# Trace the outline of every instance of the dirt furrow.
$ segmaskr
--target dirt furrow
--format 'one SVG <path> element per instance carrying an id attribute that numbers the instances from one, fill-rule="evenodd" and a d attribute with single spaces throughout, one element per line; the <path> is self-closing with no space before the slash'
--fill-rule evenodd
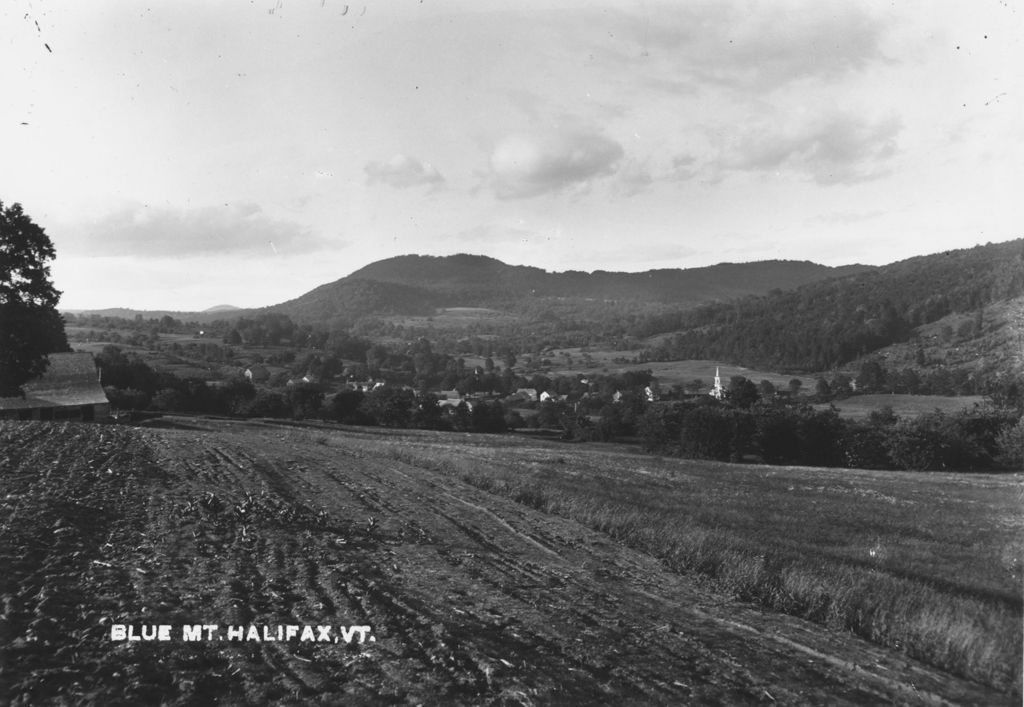
<path id="1" fill-rule="evenodd" d="M 884 649 L 718 596 L 651 558 L 580 525 L 491 494 L 461 481 L 478 464 L 502 463 L 483 442 L 452 461 L 452 437 L 390 438 L 382 433 L 339 433 L 216 421 L 200 432 L 58 424 L 0 424 L 0 441 L 20 447 L 0 450 L 4 499 L 0 499 L 1 599 L 0 696 L 15 704 L 153 702 L 184 704 L 210 698 L 230 704 L 374 702 L 443 704 L 640 703 L 746 704 L 1005 703 L 1007 697 L 939 673 Z M 370 626 L 374 640 L 365 644 L 221 640 L 148 644 L 110 641 L 111 623 Z M 551 462 L 553 452 L 528 447 L 511 465 Z"/>

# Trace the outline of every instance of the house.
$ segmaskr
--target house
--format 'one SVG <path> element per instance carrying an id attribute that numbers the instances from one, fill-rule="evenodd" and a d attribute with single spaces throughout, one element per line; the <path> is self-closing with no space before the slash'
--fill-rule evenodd
<path id="1" fill-rule="evenodd" d="M 99 372 L 92 355 L 88 353 L 56 353 L 48 355 L 49 365 L 42 376 L 23 385 L 24 397 L 0 397 L 0 419 L 37 420 L 70 420 L 91 421 L 104 419 L 110 415 L 110 404 L 101 385 Z"/>
<path id="2" fill-rule="evenodd" d="M 438 400 L 437 404 L 439 408 L 457 408 L 461 403 L 465 402 L 468 409 L 472 410 L 472 403 L 468 400 L 462 397 L 458 390 L 443 390 L 435 394 Z"/>
<path id="3" fill-rule="evenodd" d="M 529 402 L 537 402 L 538 398 L 538 391 L 534 388 L 520 388 L 515 391 L 512 397 L 522 398 Z"/>
<path id="4" fill-rule="evenodd" d="M 244 375 L 251 383 L 263 383 L 269 380 L 271 374 L 268 368 L 265 366 L 257 364 L 248 368 L 244 371 Z"/>
<path id="5" fill-rule="evenodd" d="M 386 381 L 382 380 L 372 380 L 360 381 L 350 380 L 344 384 L 344 389 L 354 391 L 364 392 L 364 393 L 379 389 L 386 385 Z"/>

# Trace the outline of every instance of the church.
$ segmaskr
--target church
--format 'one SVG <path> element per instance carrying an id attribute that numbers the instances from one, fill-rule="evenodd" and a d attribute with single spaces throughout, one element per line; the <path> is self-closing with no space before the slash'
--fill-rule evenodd
<path id="1" fill-rule="evenodd" d="M 722 386 L 719 368 L 717 365 L 716 370 L 713 389 L 708 394 L 718 400 L 722 400 L 725 394 L 725 390 Z"/>

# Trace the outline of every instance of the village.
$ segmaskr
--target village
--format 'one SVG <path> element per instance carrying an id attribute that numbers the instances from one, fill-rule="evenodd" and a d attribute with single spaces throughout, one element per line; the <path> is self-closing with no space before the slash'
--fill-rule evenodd
<path id="1" fill-rule="evenodd" d="M 473 412 L 475 407 L 497 404 L 516 412 L 517 420 L 532 419 L 545 403 L 586 416 L 599 405 L 621 403 L 630 395 L 651 403 L 659 399 L 657 382 L 648 378 L 642 386 L 634 380 L 602 380 L 581 375 L 569 382 L 537 376 L 533 380 L 549 383 L 549 387 L 518 387 L 504 394 L 500 389 L 510 378 L 496 378 L 477 367 L 461 379 L 469 390 L 450 389 L 418 390 L 408 383 L 389 381 L 387 377 L 357 378 L 356 372 L 365 372 L 365 366 L 355 364 L 329 377 L 311 372 L 277 382 L 282 400 L 289 396 L 319 399 L 323 410 L 329 410 L 346 398 L 360 400 L 367 395 L 414 395 L 418 406 L 434 404 L 439 415 L 452 420 Z M 159 396 L 166 388 L 155 390 L 152 398 L 122 393 L 125 389 L 111 383 L 123 383 L 123 372 L 116 361 L 104 366 L 111 356 L 98 358 L 88 351 L 49 354 L 49 367 L 42 376 L 25 384 L 23 396 L 0 397 L 0 419 L 102 422 L 130 420 L 133 415 L 163 412 L 212 412 L 200 409 L 167 409 L 167 395 Z M 240 384 L 255 399 L 258 390 L 270 394 L 272 369 L 262 363 L 236 368 L 231 378 L 191 382 L 193 389 L 200 384 L 210 392 L 206 399 Z M 709 395 L 722 398 L 721 381 L 718 377 Z M 244 416 L 242 408 L 217 411 Z M 133 363 L 136 372 L 146 365 L 137 359 Z M 481 390 L 490 382 L 491 390 Z M 518 382 L 528 382 L 525 378 L 517 377 Z"/>

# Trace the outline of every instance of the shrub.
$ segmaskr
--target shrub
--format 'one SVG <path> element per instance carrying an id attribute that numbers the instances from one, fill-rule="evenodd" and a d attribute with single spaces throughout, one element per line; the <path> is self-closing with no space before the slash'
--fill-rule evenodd
<path id="1" fill-rule="evenodd" d="M 730 460 L 734 453 L 734 414 L 730 409 L 720 406 L 701 405 L 690 409 L 682 417 L 680 424 L 680 450 L 683 456 L 705 459 Z"/>
<path id="2" fill-rule="evenodd" d="M 755 437 L 757 448 L 763 460 L 771 464 L 786 464 L 798 462 L 800 456 L 800 439 L 799 420 L 796 413 L 784 408 L 775 408 L 764 412 L 758 416 Z"/>
<path id="3" fill-rule="evenodd" d="M 1016 470 L 1024 470 L 1024 415 L 1015 424 L 1004 428 L 997 438 L 996 443 L 996 460 L 1005 468 Z"/>

